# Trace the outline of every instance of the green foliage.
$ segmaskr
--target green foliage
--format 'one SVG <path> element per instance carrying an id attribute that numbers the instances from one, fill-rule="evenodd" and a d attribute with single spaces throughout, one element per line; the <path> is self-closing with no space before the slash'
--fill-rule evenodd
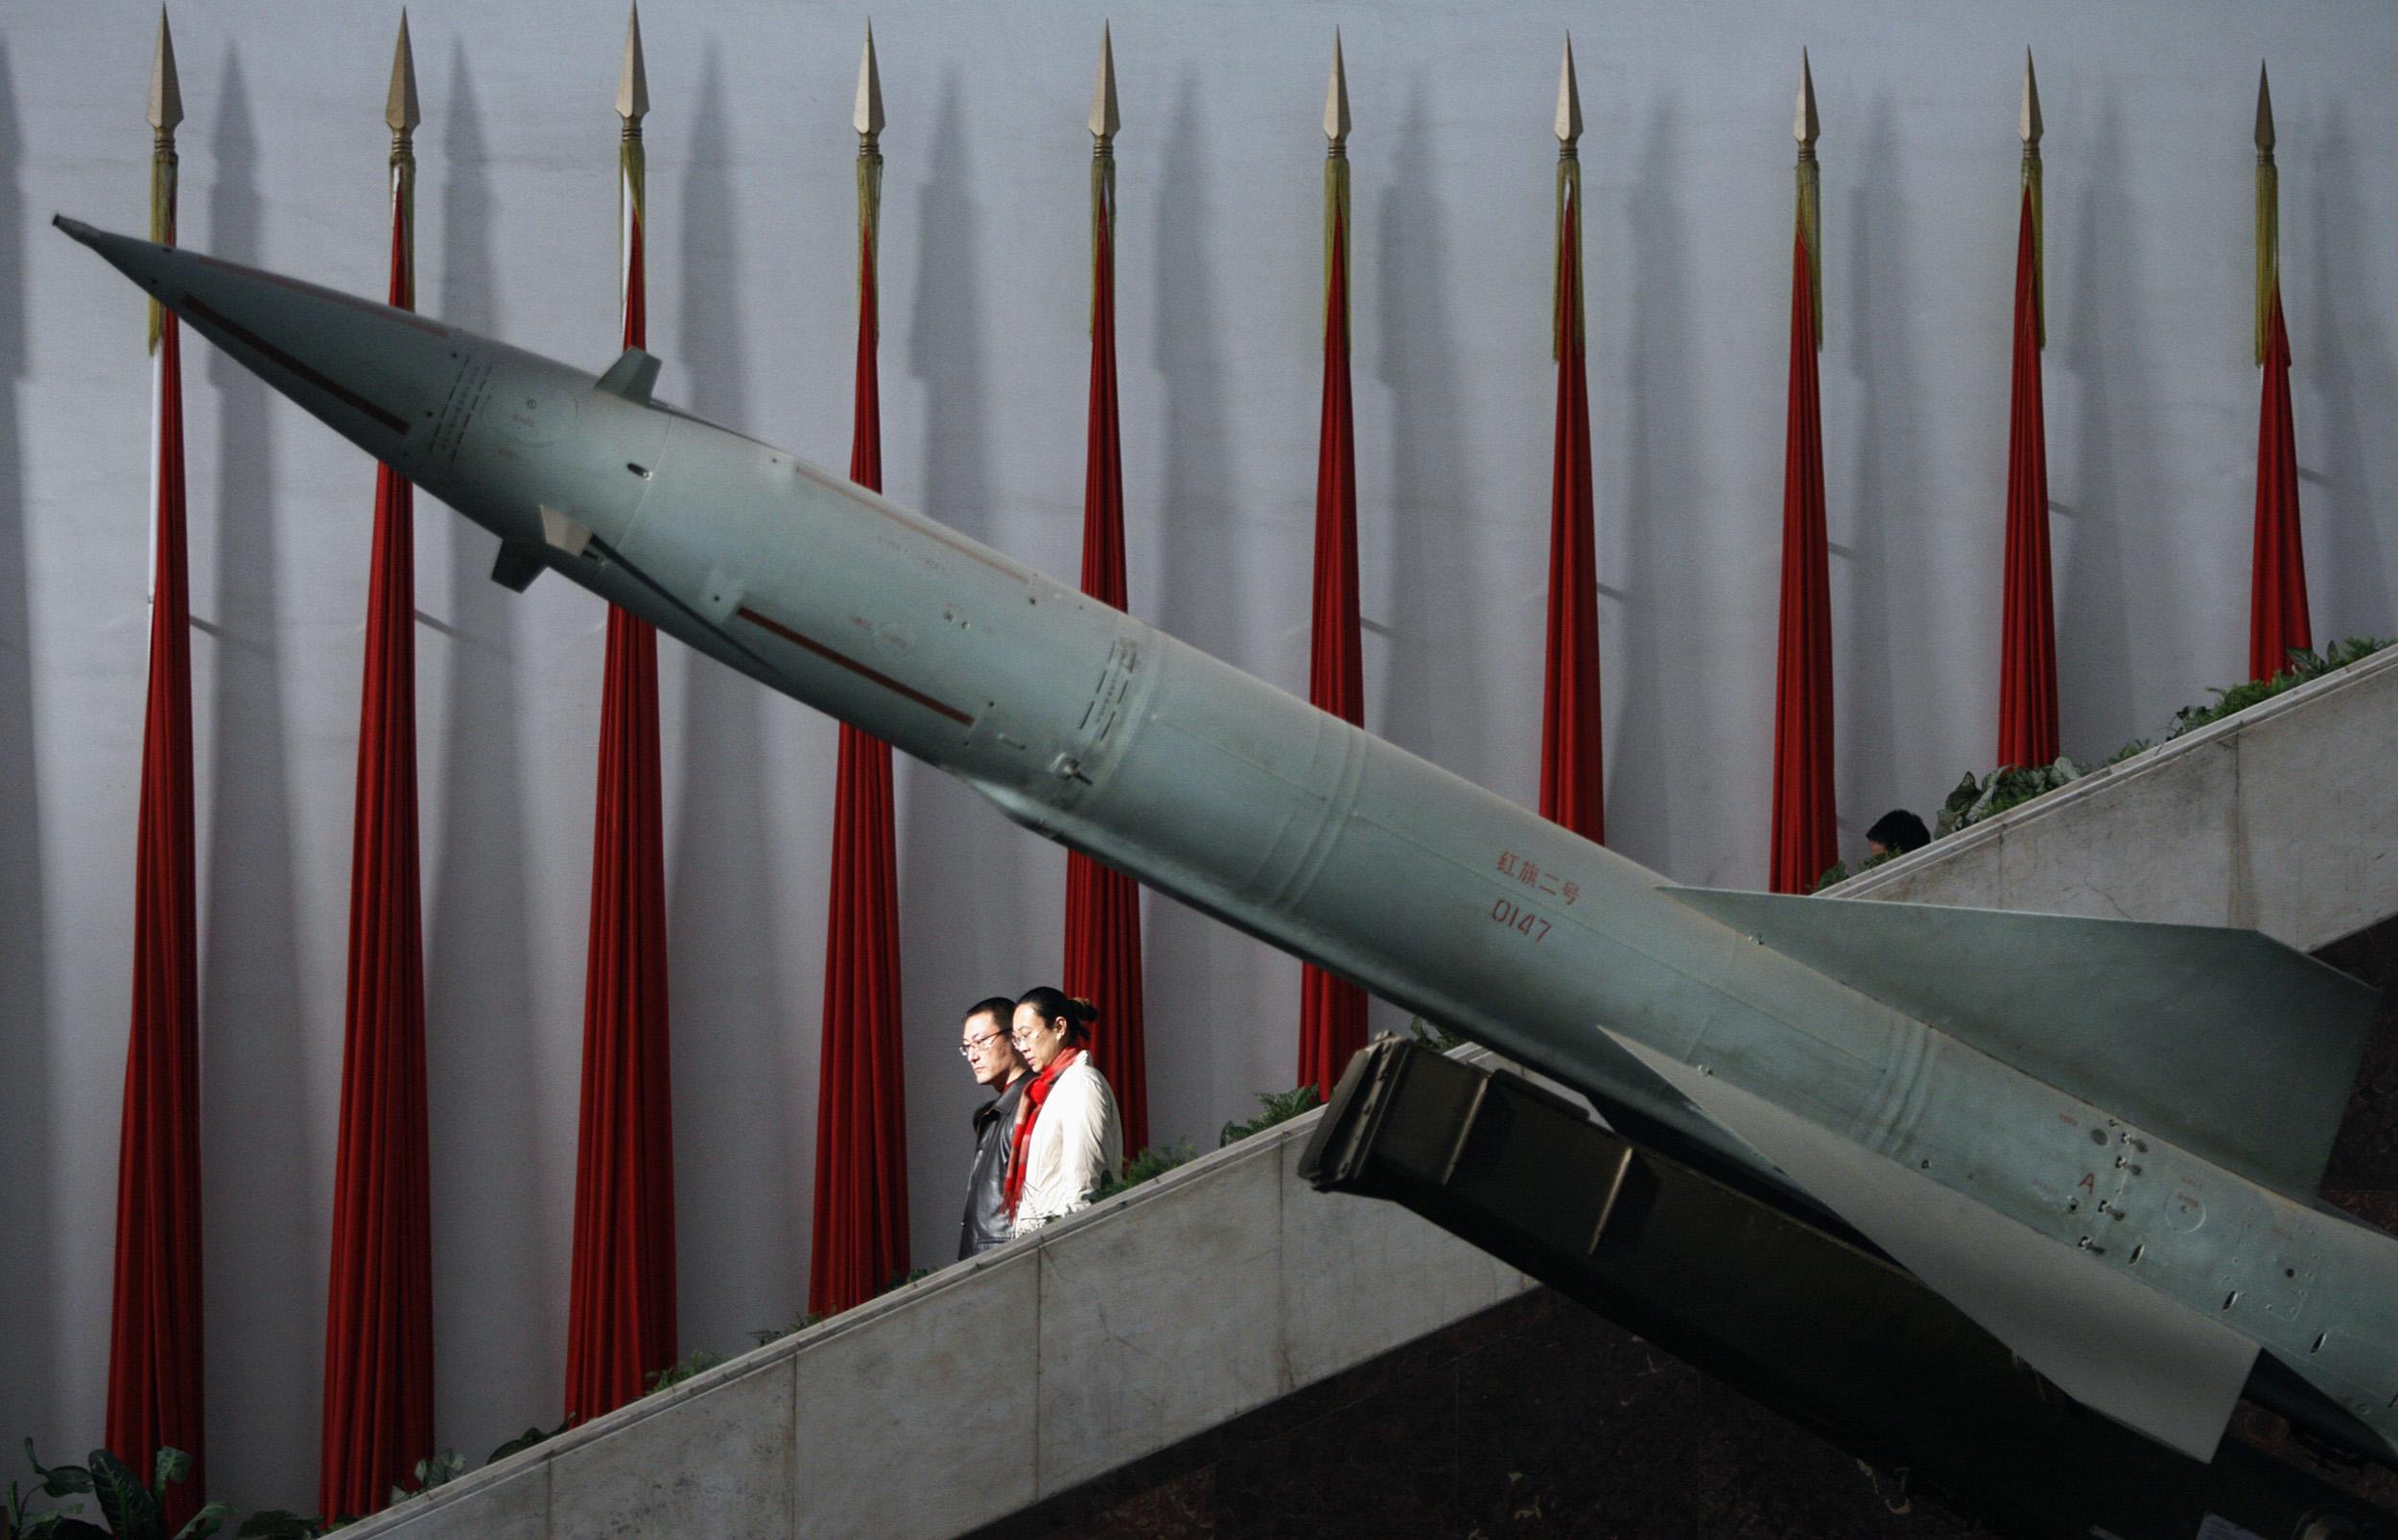
<path id="1" fill-rule="evenodd" d="M 2351 638 L 2329 644 L 2320 653 L 2298 649 L 2290 654 L 2290 667 L 2265 681 L 2252 681 L 2211 690 L 2213 702 L 2186 707 L 2176 712 L 2163 737 L 2168 741 L 2236 713 L 2295 687 L 2353 664 L 2391 644 L 2395 639 Z M 1935 837 L 1944 836 L 2076 781 L 2099 766 L 2083 766 L 2062 757 L 2050 766 L 2004 767 L 1980 778 L 1968 773 L 1947 799 L 1935 823 Z M 2145 738 L 2126 743 L 2104 762 L 2109 765 L 2122 762 L 2151 746 Z"/>
<path id="2" fill-rule="evenodd" d="M 1420 1045 L 1439 1053 L 1448 1053 L 1467 1043 L 1468 1039 L 1444 1026 L 1434 1023 L 1420 1015 L 1411 1018 L 1407 1029 L 1409 1037 Z"/>
<path id="3" fill-rule="evenodd" d="M 881 1293 L 886 1294 L 898 1291 L 932 1274 L 935 1269 L 920 1268 L 894 1277 Z"/>
<path id="4" fill-rule="evenodd" d="M 691 1379 L 725 1362 L 722 1355 L 700 1349 L 666 1368 L 651 1372 L 646 1377 L 649 1394 L 666 1389 Z"/>
<path id="5" fill-rule="evenodd" d="M 1315 1085 L 1309 1084 L 1280 1092 L 1257 1094 L 1263 1110 L 1259 1115 L 1246 1122 L 1228 1122 L 1221 1130 L 1218 1148 L 1227 1146 L 1313 1109 L 1323 1104 Z"/>
<path id="6" fill-rule="evenodd" d="M 119 1536 L 151 1535 L 163 1528 L 163 1515 L 156 1498 L 133 1471 L 110 1452 L 101 1448 L 92 1452 L 89 1467 L 95 1498 L 113 1533 Z"/>
<path id="7" fill-rule="evenodd" d="M 561 1422 L 556 1428 L 546 1430 L 534 1426 L 496 1447 L 487 1458 L 486 1464 L 492 1464 L 534 1447 L 562 1434 L 572 1422 L 568 1419 Z"/>
<path id="8" fill-rule="evenodd" d="M 1845 862 L 1835 861 L 1819 878 L 1812 892 L 1820 893 L 1854 875 L 1860 875 L 1908 852 L 1892 850 L 1875 854 L 1869 854 L 1860 862 L 1853 875 Z"/>
<path id="9" fill-rule="evenodd" d="M 1110 1173 L 1103 1177 L 1093 1195 L 1094 1201 L 1107 1198 L 1156 1178 L 1196 1157 L 1196 1152 L 1187 1142 L 1172 1145 L 1149 1147 L 1128 1162 L 1121 1176 Z"/>
<path id="10" fill-rule="evenodd" d="M 2166 735 L 2168 740 L 2231 715 L 2297 686 L 2346 666 L 2392 644 L 2393 638 L 2348 638 L 2329 644 L 2320 653 L 2295 648 L 2289 655 L 2290 666 L 2264 681 L 2249 681 L 2209 691 L 2217 698 L 2211 704 L 2188 706 L 2177 712 Z"/>
<path id="11" fill-rule="evenodd" d="M 757 1344 L 762 1346 L 809 1329 L 828 1318 L 820 1314 L 810 1312 L 803 1314 L 782 1328 L 754 1330 L 749 1334 Z"/>
<path id="12" fill-rule="evenodd" d="M 455 1480 L 467 1470 L 464 1459 L 453 1449 L 444 1448 L 426 1459 L 419 1459 L 414 1468 L 414 1489 L 395 1485 L 391 1488 L 388 1503 L 395 1505 L 412 1497 L 424 1495 L 438 1486 Z"/>
<path id="13" fill-rule="evenodd" d="M 1935 839 L 1998 814 L 2081 778 L 2085 771 L 2067 757 L 2061 757 L 2052 764 L 2029 767 L 2004 766 L 1981 778 L 1968 773 L 1945 800 L 1935 821 Z"/>
<path id="14" fill-rule="evenodd" d="M 26 1511 L 27 1495 L 16 1482 L 11 1482 L 5 1506 L 0 1506 L 0 1540 L 167 1540 L 161 1499 L 165 1486 L 187 1479 L 193 1464 L 188 1453 L 171 1448 L 160 1450 L 154 1464 L 155 1485 L 144 1484 L 141 1477 L 106 1449 L 92 1450 L 84 1466 L 41 1466 L 30 1437 L 23 1445 L 26 1457 L 40 1483 L 35 1495 L 58 1499 L 89 1495 L 95 1500 L 105 1525 L 79 1517 L 84 1505 L 75 1502 L 34 1514 Z M 231 1509 L 221 1502 L 201 1508 L 177 1531 L 175 1540 L 204 1540 L 224 1525 Z"/>

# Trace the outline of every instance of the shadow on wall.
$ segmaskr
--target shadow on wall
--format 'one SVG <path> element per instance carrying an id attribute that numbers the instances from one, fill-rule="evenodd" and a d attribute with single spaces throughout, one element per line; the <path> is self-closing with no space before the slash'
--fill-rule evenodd
<path id="1" fill-rule="evenodd" d="M 1038 866 L 1025 858 L 1032 836 L 1017 829 L 964 786 L 908 756 L 895 757 L 903 945 L 903 998 L 909 1010 L 905 1070 L 914 1106 L 967 1105 L 953 1038 L 954 1015 L 980 993 L 1020 992 L 1035 975 L 1052 976 L 1060 962 L 1001 939 L 1016 932 L 988 922 L 992 907 L 1063 903 L 1062 859 Z M 973 539 L 992 539 L 992 468 L 984 414 L 991 408 L 980 311 L 980 226 L 959 71 L 953 65 L 944 72 L 926 174 L 918 196 L 916 227 L 921 233 L 905 365 L 925 390 L 923 503 L 932 516 Z M 912 1248 L 919 1265 L 954 1255 L 957 1213 L 952 1203 L 963 1136 L 960 1123 L 920 1114 L 908 1117 Z M 1035 892 L 1034 876 L 1043 870 L 1057 874 L 1046 893 Z"/>
<path id="2" fill-rule="evenodd" d="M 1446 210 L 1436 191 L 1438 151 L 1425 75 L 1412 73 L 1387 186 L 1378 200 L 1374 259 L 1378 266 L 1377 380 L 1392 393 L 1389 495 L 1384 509 L 1360 508 L 1360 556 L 1375 540 L 1387 541 L 1390 557 L 1383 595 L 1364 596 L 1367 697 L 1381 702 L 1366 715 L 1369 731 L 1486 786 L 1536 785 L 1540 737 L 1537 692 L 1533 715 L 1512 718 L 1499 711 L 1510 697 L 1488 687 L 1483 640 L 1493 618 L 1449 599 L 1461 587 L 1479 592 L 1477 508 L 1468 490 L 1469 460 L 1457 383 L 1461 372 Z M 1370 1034 L 1404 1030 L 1407 1013 L 1370 995 Z M 1507 624 L 1505 634 L 1521 639 L 1528 628 Z M 1539 678 L 1538 641 L 1530 665 Z M 1352 320 L 1352 369 L 1358 340 Z M 1366 573 L 1380 564 L 1360 559 Z"/>
<path id="3" fill-rule="evenodd" d="M 1705 613 L 1705 569 L 1684 484 L 1659 469 L 1693 465 L 1703 458 L 1695 431 L 1703 412 L 1689 371 L 1691 315 L 1689 241 L 1673 193 L 1681 177 L 1680 126 L 1671 100 L 1653 109 L 1645 146 L 1620 163 L 1635 168 L 1618 227 L 1630 233 L 1630 258 L 1623 272 L 1595 274 L 1630 322 L 1625 368 L 1611 381 L 1593 368 L 1592 399 L 1621 402 L 1622 448 L 1595 466 L 1601 506 L 1623 509 L 1621 520 L 1601 519 L 1601 582 L 1622 592 L 1623 643 L 1601 666 L 1623 692 L 1608 744 L 1607 811 L 1610 844 L 1632 858 L 1687 880 L 1698 875 L 1678 870 L 1672 813 L 1675 787 L 1690 779 L 1690 749 L 1715 741 L 1712 721 L 1720 692 L 1692 683 L 1691 659 L 1676 653 L 1673 641 L 1685 617 Z M 1604 537 L 1611 526 L 1621 528 L 1621 560 L 1610 570 Z M 1594 413 L 1593 437 L 1601 441 L 1612 413 Z"/>
<path id="4" fill-rule="evenodd" d="M 432 626 L 419 665 L 440 656 L 445 673 L 440 772 L 441 820 L 425 851 L 433 876 L 425 955 L 435 1333 L 435 1420 L 443 1442 L 476 1452 L 491 1447 L 556 1401 L 563 1375 L 566 1259 L 547 1249 L 546 1203 L 571 1199 L 571 1191 L 546 1192 L 535 1175 L 541 1171 L 537 1028 L 531 987 L 521 705 L 517 688 L 519 602 L 488 578 L 497 540 L 417 494 L 418 537 L 447 544 L 446 624 Z M 442 241 L 439 303 L 420 306 L 469 331 L 497 332 L 489 151 L 463 42 L 452 45 L 439 163 Z"/>
<path id="5" fill-rule="evenodd" d="M 1893 666 L 1892 649 L 1899 634 L 1920 638 L 1926 617 L 1917 612 L 1901 620 L 1893 612 L 1903 600 L 1913 608 L 1924 594 L 1919 568 L 1900 587 L 1892 570 L 1893 531 L 1903 530 L 1919 542 L 1926 532 L 1924 514 L 1909 505 L 1911 490 L 1922 486 L 1920 383 L 1914 375 L 1905 250 L 1906 196 L 1892 108 L 1886 95 L 1875 100 L 1863 163 L 1888 169 L 1856 184 L 1844 230 L 1855 247 L 1850 263 L 1853 297 L 1845 314 L 1850 375 L 1861 384 L 1853 498 L 1833 514 L 1833 524 L 1846 535 L 1845 572 L 1836 573 L 1839 665 L 1835 690 L 1843 845 L 1862 844 L 1862 831 L 1885 805 L 1907 804 L 1911 792 L 1897 784 L 1893 719 L 1920 702 L 1904 701 Z M 1910 670 L 1919 685 L 1923 670 Z"/>
<path id="6" fill-rule="evenodd" d="M 340 1020 L 305 1020 L 299 993 L 296 913 L 276 541 L 277 487 L 269 386 L 222 354 L 208 349 L 203 366 L 219 406 L 214 689 L 211 800 L 197 810 L 208 851 L 201 883 L 203 1215 L 211 1486 L 254 1502 L 314 1506 L 328 1222 L 311 1162 L 331 1153 L 333 1108 L 312 1105 L 309 1069 L 339 1052 Z M 258 146 L 239 55 L 228 51 L 220 87 L 208 226 L 214 255 L 257 264 L 265 203 L 255 185 Z M 342 530 L 364 568 L 371 522 L 362 518 Z M 371 504 L 372 479 L 363 474 L 356 492 L 362 510 Z"/>
<path id="7" fill-rule="evenodd" d="M 1197 68 L 1186 64 L 1179 73 L 1168 125 L 1161 145 L 1155 215 L 1151 359 L 1161 378 L 1164 441 L 1147 460 L 1161 467 L 1155 526 L 1161 546 L 1156 623 L 1167 633 L 1220 657 L 1237 655 L 1240 607 L 1234 581 L 1235 538 L 1228 469 L 1234 462 L 1228 419 L 1225 364 L 1207 238 L 1215 211 L 1210 200 L 1206 149 L 1211 134 Z M 1245 988 L 1237 1000 L 1228 983 L 1249 984 L 1260 970 L 1288 975 L 1288 999 L 1297 996 L 1297 970 L 1258 944 L 1169 898 L 1149 891 L 1144 896 L 1145 1033 L 1153 1143 L 1203 1123 L 1209 1108 L 1224 1106 L 1223 1082 L 1245 1086 L 1251 1079 L 1228 1035 L 1202 1029 L 1251 1007 Z"/>
<path id="8" fill-rule="evenodd" d="M 1425 76 L 1413 74 L 1392 163 L 1393 181 L 1380 197 L 1374 257 L 1379 268 L 1378 379 L 1392 394 L 1391 503 L 1383 519 L 1362 518 L 1361 542 L 1386 538 L 1392 554 L 1388 591 L 1376 605 L 1389 630 L 1381 646 L 1369 631 L 1367 652 L 1382 651 L 1380 710 L 1369 716 L 1369 727 L 1393 742 L 1485 784 L 1515 784 L 1537 779 L 1502 771 L 1539 754 L 1539 719 L 1501 721 L 1482 652 L 1486 617 L 1447 599 L 1461 587 L 1478 592 L 1473 501 L 1469 494 L 1454 294 L 1444 207 L 1437 193 L 1437 147 Z M 1527 628 L 1509 624 L 1507 634 L 1521 638 Z"/>
<path id="9" fill-rule="evenodd" d="M 820 948 L 822 937 L 788 933 L 780 922 L 770 860 L 782 844 L 757 828 L 768 814 L 761 719 L 767 692 L 730 668 L 670 640 L 663 642 L 668 666 L 679 676 L 682 717 L 668 918 L 673 995 L 672 1043 L 680 1338 L 698 1347 L 744 1342 L 747 1330 L 791 1318 L 806 1284 L 805 1236 L 793 1228 L 809 1199 L 793 1185 L 791 1130 L 803 1110 L 784 1105 L 788 1057 L 814 1045 L 804 1027 L 816 1011 L 787 989 L 777 962 L 788 948 Z M 709 43 L 694 102 L 681 205 L 680 349 L 691 362 L 692 408 L 711 421 L 747 425 L 747 326 L 733 296 L 743 292 L 737 243 L 737 198 L 728 169 L 734 153 L 718 45 Z"/>
<path id="10" fill-rule="evenodd" d="M 2370 227 L 2357 189 L 2362 176 L 2345 109 L 2335 102 L 2327 107 L 2322 137 L 2310 175 L 2315 212 L 2315 276 L 2306 301 L 2314 311 L 2307 354 L 2292 360 L 2293 385 L 2311 385 L 2297 428 L 2301 444 L 2322 445 L 2321 477 L 2308 475 L 2301 455 L 2303 527 L 2317 559 L 2309 563 L 2311 621 L 2316 644 L 2353 634 L 2389 635 L 2398 625 L 2391 609 L 2387 557 L 2378 529 L 2361 402 L 2386 403 L 2398 393 L 2398 365 L 2393 364 L 2385 318 L 2373 308 L 2355 303 L 2356 285 L 2333 270 L 2333 253 L 2363 253 L 2383 244 L 2383 232 Z M 2312 433 L 2306 417 L 2319 413 L 2325 421 Z"/>
<path id="11" fill-rule="evenodd" d="M 2129 600 L 2123 549 L 2125 523 L 2167 478 L 2157 435 L 2145 410 L 2120 414 L 2115 401 L 2152 402 L 2170 398 L 2143 353 L 2138 254 L 2130 244 L 2133 222 L 2120 219 L 2118 190 L 2125 185 L 2122 113 L 2110 90 L 2096 113 L 2083 191 L 2076 208 L 2075 250 L 2069 304 L 2050 307 L 2050 379 L 2073 378 L 2080 409 L 2074 465 L 2061 468 L 2051 453 L 2052 539 L 2058 565 L 2056 582 L 2060 743 L 2069 756 L 2100 758 L 2131 738 L 2151 735 L 2163 724 L 2136 721 L 2129 682 L 2137 668 L 2128 613 Z M 2069 503 L 2057 503 L 2053 493 L 2060 483 L 2075 489 Z M 2187 673 L 2186 661 L 2168 665 L 2170 674 Z M 1984 751 L 1995 757 L 1994 731 Z M 2049 293 L 2058 292 L 2053 268 Z"/>
<path id="12" fill-rule="evenodd" d="M 0 406 L 0 910 L 9 920 L 0 929 L 0 1170 L 11 1174 L 0 1187 L 0 1233 L 34 1242 L 17 1247 L 0 1315 L 0 1426 L 38 1433 L 49 1448 L 84 1432 L 61 1428 L 50 1350 L 63 1329 L 55 1294 L 50 1036 L 67 1029 L 50 1019 L 39 784 L 35 763 L 29 556 L 23 458 L 24 390 L 19 383 L 28 375 L 23 198 L 17 181 L 25 148 L 8 41 L 0 36 L 0 377 L 7 381 Z M 126 1021 L 121 1016 L 112 1027 L 121 1042 Z M 80 1030 L 108 1031 L 106 1023 L 89 1023 Z"/>

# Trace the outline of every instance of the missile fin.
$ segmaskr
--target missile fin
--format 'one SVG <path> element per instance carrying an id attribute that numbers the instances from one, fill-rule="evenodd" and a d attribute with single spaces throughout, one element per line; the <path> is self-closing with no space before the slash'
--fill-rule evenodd
<path id="1" fill-rule="evenodd" d="M 1805 966 L 2040 1081 L 2122 1117 L 2302 1203 L 2315 1200 L 2374 1021 L 2375 992 L 2254 930 L 1673 887 L 1671 897 Z"/>
<path id="2" fill-rule="evenodd" d="M 2212 1458 L 2259 1352 L 2256 1343 L 2128 1277 L 2098 1256 L 2045 1237 L 1971 1199 L 1717 1077 L 1610 1031 L 1607 1036 L 1741 1138 L 2067 1393 L 2119 1422 L 2203 1462 Z"/>
<path id="3" fill-rule="evenodd" d="M 492 580 L 512 592 L 523 593 L 546 568 L 547 564 L 540 548 L 528 543 L 509 541 L 502 543 L 491 574 Z"/>
<path id="4" fill-rule="evenodd" d="M 638 347 L 627 349 L 598 380 L 596 388 L 638 405 L 649 405 L 661 371 L 661 361 Z"/>
<path id="5" fill-rule="evenodd" d="M 545 545 L 566 556 L 578 557 L 585 553 L 592 541 L 593 531 L 557 509 L 543 504 L 539 510 Z"/>

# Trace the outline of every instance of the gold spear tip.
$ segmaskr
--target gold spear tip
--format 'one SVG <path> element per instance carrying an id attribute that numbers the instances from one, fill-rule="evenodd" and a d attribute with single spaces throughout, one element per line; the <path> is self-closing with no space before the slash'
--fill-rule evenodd
<path id="1" fill-rule="evenodd" d="M 2032 53 L 2028 47 L 2019 115 L 2019 134 L 2026 147 L 2036 147 L 2042 139 L 2043 127 Z"/>
<path id="2" fill-rule="evenodd" d="M 1798 94 L 1794 134 L 1802 149 L 1811 149 L 1820 137 L 1820 123 L 1807 51 L 1802 47 L 1801 80 Z"/>
<path id="3" fill-rule="evenodd" d="M 1103 21 L 1102 48 L 1100 53 L 1089 123 L 1090 131 L 1102 146 L 1107 145 L 1120 128 L 1120 117 L 1112 51 L 1112 28 Z"/>
<path id="4" fill-rule="evenodd" d="M 878 135 L 886 124 L 877 58 L 870 19 L 866 28 L 853 117 L 854 127 L 861 136 L 871 139 Z"/>
<path id="5" fill-rule="evenodd" d="M 1324 116 L 1324 128 L 1328 141 L 1335 147 L 1344 146 L 1352 126 L 1340 34 L 1336 27 L 1334 45 Z"/>
<path id="6" fill-rule="evenodd" d="M 179 90 L 179 84 L 166 9 L 162 4 L 148 105 L 148 122 L 160 133 L 170 133 L 182 120 L 184 115 Z"/>
<path id="7" fill-rule="evenodd" d="M 638 7 L 636 2 L 630 9 L 623 58 L 617 97 L 617 111 L 628 121 L 637 120 L 645 116 L 650 109 L 638 17 Z"/>
<path id="8" fill-rule="evenodd" d="M 2255 144 L 2260 152 L 2270 152 L 2275 147 L 2275 134 L 2269 91 L 2269 84 L 2265 65 L 2261 60 L 2255 131 Z"/>
<path id="9" fill-rule="evenodd" d="M 1565 37 L 1563 56 L 1556 114 L 1555 131 L 1562 144 L 1571 148 L 1584 130 L 1570 36 L 1569 32 Z"/>
<path id="10" fill-rule="evenodd" d="M 411 133 L 421 121 L 407 13 L 404 8 L 396 42 L 386 112 L 387 125 L 397 134 Z"/>

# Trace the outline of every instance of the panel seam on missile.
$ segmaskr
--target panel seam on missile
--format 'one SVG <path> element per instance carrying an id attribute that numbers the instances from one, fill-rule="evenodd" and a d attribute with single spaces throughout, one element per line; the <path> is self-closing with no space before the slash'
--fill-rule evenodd
<path id="1" fill-rule="evenodd" d="M 742 606 L 734 613 L 740 618 L 888 689 L 945 717 L 970 728 L 975 725 L 975 719 L 959 710 L 902 683 L 746 606 Z"/>
<path id="2" fill-rule="evenodd" d="M 448 327 L 421 317 L 412 313 L 265 270 L 247 267 L 197 252 L 187 253 L 193 262 L 317 298 L 333 301 L 445 338 L 451 334 Z"/>
<path id="3" fill-rule="evenodd" d="M 309 384 L 368 416 L 405 438 L 411 426 L 403 418 L 353 391 L 243 327 L 197 297 L 186 295 L 183 307 L 199 317 L 217 326 Z"/>
<path id="4" fill-rule="evenodd" d="M 1020 567 L 968 541 L 933 528 L 896 506 L 872 489 L 842 481 L 837 489 L 890 522 L 983 565 L 1020 583 L 1030 587 L 1033 577 Z M 835 478 L 804 462 L 795 462 L 794 469 L 829 485 L 835 485 Z"/>

